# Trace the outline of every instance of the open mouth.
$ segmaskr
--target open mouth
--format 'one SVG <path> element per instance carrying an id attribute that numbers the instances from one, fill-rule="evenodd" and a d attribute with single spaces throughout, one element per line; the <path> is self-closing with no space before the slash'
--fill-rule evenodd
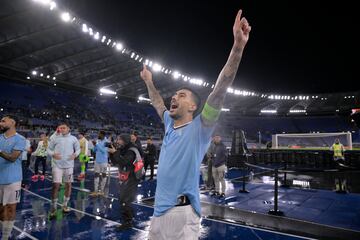
<path id="1" fill-rule="evenodd" d="M 170 105 L 170 111 L 172 111 L 178 108 L 178 104 L 174 101 L 172 101 Z"/>

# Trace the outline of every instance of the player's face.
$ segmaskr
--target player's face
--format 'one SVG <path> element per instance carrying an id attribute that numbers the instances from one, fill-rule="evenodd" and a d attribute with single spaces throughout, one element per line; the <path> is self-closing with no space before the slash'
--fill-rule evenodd
<path id="1" fill-rule="evenodd" d="M 196 105 L 192 97 L 192 92 L 188 90 L 184 89 L 176 92 L 174 96 L 172 97 L 170 105 L 170 116 L 174 119 L 178 119 L 189 113 L 192 115 L 193 113 L 196 109 Z"/>
<path id="2" fill-rule="evenodd" d="M 63 135 L 67 135 L 68 134 L 70 129 L 69 128 L 67 125 L 60 125 L 58 128 L 61 134 Z"/>
<path id="3" fill-rule="evenodd" d="M 123 146 L 125 145 L 125 143 L 122 138 L 117 138 L 116 143 L 118 144 L 116 145 Z"/>
<path id="4" fill-rule="evenodd" d="M 215 144 L 216 143 L 220 143 L 221 139 L 221 137 L 219 136 L 215 136 L 214 139 Z"/>
<path id="5" fill-rule="evenodd" d="M 0 131 L 4 133 L 5 132 L 10 129 L 10 128 L 15 126 L 15 121 L 13 119 L 6 117 L 5 117 L 1 119 L 0 124 Z"/>
<path id="6" fill-rule="evenodd" d="M 45 134 L 41 134 L 40 137 L 40 138 L 43 142 L 46 138 L 46 135 Z"/>

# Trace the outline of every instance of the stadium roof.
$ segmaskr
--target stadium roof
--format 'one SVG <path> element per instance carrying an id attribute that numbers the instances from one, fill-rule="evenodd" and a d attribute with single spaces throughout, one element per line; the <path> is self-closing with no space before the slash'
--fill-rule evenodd
<path id="1" fill-rule="evenodd" d="M 97 92 L 102 88 L 113 91 L 119 96 L 134 98 L 147 97 L 145 85 L 139 77 L 143 62 L 153 69 L 156 85 L 164 98 L 170 97 L 175 90 L 181 87 L 190 85 L 205 97 L 211 90 L 213 83 L 178 71 L 165 63 L 158 63 L 137 51 L 126 46 L 120 39 L 116 39 L 91 24 L 92 19 L 83 19 L 67 9 L 50 0 L 7 0 L 1 2 L 0 15 L 0 75 L 3 79 L 16 80 L 31 83 L 39 83 L 60 86 L 68 88 Z M 317 94 L 304 94 L 300 95 L 268 93 L 234 88 L 230 88 L 225 107 L 235 113 L 247 115 L 268 114 L 274 113 L 281 114 L 292 114 L 348 112 L 357 106 L 360 95 L 358 91 L 342 93 Z"/>

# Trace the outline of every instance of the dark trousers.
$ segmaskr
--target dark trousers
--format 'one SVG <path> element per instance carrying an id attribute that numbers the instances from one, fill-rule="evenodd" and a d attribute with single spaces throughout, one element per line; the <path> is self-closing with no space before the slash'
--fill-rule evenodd
<path id="1" fill-rule="evenodd" d="M 148 157 L 149 158 L 145 158 L 144 166 L 145 172 L 146 173 L 148 167 L 149 166 L 150 166 L 151 174 L 150 179 L 153 179 L 154 173 L 154 169 L 155 159 L 153 156 L 152 158 Z M 145 180 L 145 175 L 146 175 L 145 173 L 144 178 Z"/>
<path id="2" fill-rule="evenodd" d="M 135 200 L 137 192 L 137 186 L 139 181 L 135 179 L 135 177 L 134 176 L 130 176 L 128 180 L 123 182 L 120 182 L 119 194 L 120 210 L 122 222 L 122 224 L 128 224 L 132 223 L 133 219 L 133 209 L 131 203 Z"/>
<path id="3" fill-rule="evenodd" d="M 215 188 L 215 187 L 212 171 L 213 163 L 212 165 L 212 161 L 211 157 L 210 160 L 208 157 L 208 177 L 207 186 L 205 186 L 209 189 L 211 189 Z"/>
<path id="4" fill-rule="evenodd" d="M 27 164 L 27 160 L 22 160 L 22 176 L 23 174 L 22 180 L 22 184 L 25 184 L 25 178 L 26 180 L 25 175 L 26 169 L 28 168 Z"/>
<path id="5" fill-rule="evenodd" d="M 45 175 L 46 169 L 46 162 L 47 158 L 45 157 L 38 157 L 40 156 L 36 157 L 35 166 L 35 175 L 38 175 L 38 171 L 39 163 L 41 163 L 43 168 L 43 175 Z"/>

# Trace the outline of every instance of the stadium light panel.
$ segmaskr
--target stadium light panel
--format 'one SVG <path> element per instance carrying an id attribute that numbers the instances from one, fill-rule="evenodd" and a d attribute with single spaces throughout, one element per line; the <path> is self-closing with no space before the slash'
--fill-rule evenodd
<path id="1" fill-rule="evenodd" d="M 297 109 L 292 109 L 288 112 L 293 113 L 306 113 L 306 110 L 302 109 L 303 110 L 299 109 L 295 110 Z"/>
<path id="2" fill-rule="evenodd" d="M 47 75 L 47 79 L 51 78 L 50 77 L 50 75 Z"/>
<path id="3" fill-rule="evenodd" d="M 55 83 L 52 85 L 57 86 L 57 84 Z"/>
<path id="4" fill-rule="evenodd" d="M 32 71 L 32 75 L 35 75 L 33 76 L 37 75 L 37 71 L 33 70 L 35 71 Z"/>
<path id="5" fill-rule="evenodd" d="M 179 78 L 181 74 L 177 71 L 174 71 L 173 75 L 174 79 L 178 79 Z M 184 78 L 185 82 L 186 80 L 185 79 L 187 78 Z"/>
<path id="6" fill-rule="evenodd" d="M 277 110 L 261 110 L 261 113 L 272 114 L 278 113 L 277 112 Z"/>
<path id="7" fill-rule="evenodd" d="M 85 33 L 87 33 L 89 30 L 86 24 L 82 24 L 82 31 Z"/>
<path id="8" fill-rule="evenodd" d="M 221 111 L 226 112 L 230 112 L 230 109 L 228 108 L 222 108 Z"/>
<path id="9" fill-rule="evenodd" d="M 33 1 L 38 2 L 44 5 L 46 5 L 50 4 L 50 0 L 35 0 Z"/>
<path id="10" fill-rule="evenodd" d="M 234 93 L 234 89 L 232 88 L 228 88 L 227 91 L 229 93 Z"/>
<path id="11" fill-rule="evenodd" d="M 40 77 L 43 77 L 45 75 L 42 73 L 40 73 Z"/>
<path id="12" fill-rule="evenodd" d="M 154 63 L 154 66 L 153 64 L 152 69 L 156 72 L 157 72 L 161 71 L 162 67 L 160 64 L 156 63 Z"/>
<path id="13" fill-rule="evenodd" d="M 95 36 L 94 34 L 94 39 L 97 40 L 99 40 L 99 36 L 100 38 L 99 34 L 100 36 L 99 32 L 96 32 Z"/>
<path id="14" fill-rule="evenodd" d="M 112 90 L 104 88 L 101 88 L 100 91 L 100 93 L 114 95 L 116 95 L 116 92 L 112 91 Z"/>
<path id="15" fill-rule="evenodd" d="M 116 43 L 116 50 L 120 51 L 123 50 L 123 45 L 120 43 Z"/>
<path id="16" fill-rule="evenodd" d="M 61 19 L 65 22 L 69 22 L 71 18 L 70 14 L 67 12 L 63 12 L 61 15 Z"/>
<path id="17" fill-rule="evenodd" d="M 50 4 L 50 9 L 51 11 L 57 7 L 57 4 L 53 1 L 51 1 Z"/>
<path id="18" fill-rule="evenodd" d="M 148 98 L 144 98 L 146 97 L 139 96 L 138 99 L 140 101 L 145 101 L 150 102 L 152 101 Z"/>
<path id="19" fill-rule="evenodd" d="M 28 81 L 30 78 L 28 75 L 27 77 Z"/>
<path id="20" fill-rule="evenodd" d="M 56 77 L 53 77 L 53 80 L 56 80 Z"/>

